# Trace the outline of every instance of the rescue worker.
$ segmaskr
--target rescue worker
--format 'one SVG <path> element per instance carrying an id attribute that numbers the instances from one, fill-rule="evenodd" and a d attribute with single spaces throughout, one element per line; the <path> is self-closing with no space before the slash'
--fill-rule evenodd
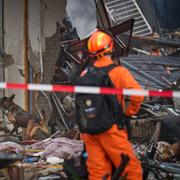
<path id="1" fill-rule="evenodd" d="M 119 129 L 116 123 L 112 127 L 105 132 L 96 135 L 92 135 L 85 133 L 82 134 L 82 138 L 85 144 L 86 149 L 88 156 L 87 160 L 88 178 L 90 180 L 101 180 L 105 178 L 109 180 L 112 178 L 112 167 L 118 168 L 121 162 L 121 154 L 125 154 L 129 156 L 130 160 L 123 173 L 123 176 L 126 176 L 128 180 L 142 180 L 142 171 L 140 163 L 137 159 L 134 153 L 131 145 L 128 140 L 127 131 L 124 129 Z M 107 34 L 98 30 L 93 32 L 88 40 L 88 44 L 87 45 L 90 56 L 92 56 L 96 59 L 93 66 L 98 67 L 104 67 L 109 65 L 113 63 L 111 56 L 113 49 L 113 39 Z M 121 66 L 117 66 L 109 72 L 109 76 L 115 87 L 116 88 L 137 89 L 141 90 L 141 87 L 133 77 L 129 71 L 125 68 Z M 138 111 L 143 100 L 143 96 L 134 96 L 134 95 L 130 97 L 130 101 L 128 106 L 125 111 L 126 116 L 130 116 L 135 115 Z M 118 95 L 118 99 L 124 108 L 124 102 L 121 95 Z"/>

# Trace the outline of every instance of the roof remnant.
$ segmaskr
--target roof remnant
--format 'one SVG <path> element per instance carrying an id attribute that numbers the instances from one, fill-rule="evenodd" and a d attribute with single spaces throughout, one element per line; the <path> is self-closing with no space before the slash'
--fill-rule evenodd
<path id="1" fill-rule="evenodd" d="M 105 4 L 109 13 L 111 17 L 111 19 L 114 19 L 114 24 L 118 24 L 123 22 L 127 20 L 132 18 L 135 19 L 135 22 L 133 31 L 133 35 L 143 36 L 147 35 L 152 34 L 152 30 L 150 26 L 135 0 L 105 0 Z"/>
<path id="2" fill-rule="evenodd" d="M 147 86 L 153 88 L 159 88 L 168 87 L 169 84 L 163 79 L 165 79 L 171 83 L 175 81 L 179 78 L 180 74 L 180 62 L 178 57 L 163 56 L 163 57 L 154 56 L 134 55 L 130 55 L 127 57 L 120 58 L 122 59 L 121 64 L 128 68 L 133 73 L 136 78 L 143 86 Z M 148 76 L 144 75 L 148 73 Z M 133 67 L 135 68 L 130 68 Z"/>

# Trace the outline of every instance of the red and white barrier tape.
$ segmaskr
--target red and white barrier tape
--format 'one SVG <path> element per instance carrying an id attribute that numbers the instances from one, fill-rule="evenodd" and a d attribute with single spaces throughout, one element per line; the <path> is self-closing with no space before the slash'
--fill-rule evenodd
<path id="1" fill-rule="evenodd" d="M 60 92 L 79 93 L 101 94 L 119 94 L 131 96 L 129 95 L 145 96 L 149 97 L 147 96 L 154 97 L 152 96 L 167 97 L 180 97 L 180 91 L 172 91 L 154 90 L 146 90 L 128 89 L 122 89 L 106 88 L 94 87 L 76 86 L 58 85 L 39 84 L 30 84 L 12 83 L 6 83 L 0 82 L 0 88 L 3 89 L 14 89 L 36 91 L 47 91 Z"/>

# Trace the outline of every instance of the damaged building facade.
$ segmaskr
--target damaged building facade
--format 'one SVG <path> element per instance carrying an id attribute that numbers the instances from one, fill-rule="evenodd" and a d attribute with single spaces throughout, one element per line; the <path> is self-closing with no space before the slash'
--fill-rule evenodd
<path id="1" fill-rule="evenodd" d="M 132 33 L 131 47 L 130 50 L 131 55 L 128 57 L 121 57 L 121 63 L 126 67 L 131 70 L 143 87 L 150 88 L 169 88 L 169 85 L 178 79 L 179 69 L 179 62 L 177 57 L 179 50 L 179 36 L 178 32 L 179 27 L 178 20 L 179 15 L 176 7 L 179 2 L 174 0 L 172 4 L 167 1 L 154 1 L 153 3 L 149 1 L 132 0 L 126 1 L 122 0 L 114 1 L 104 0 L 95 1 L 91 0 L 84 2 L 83 0 L 75 2 L 71 0 L 65 1 L 51 0 L 53 1 L 43 0 L 26 0 L 6 1 L 0 0 L 1 15 L 0 27 L 1 53 L 1 81 L 7 82 L 26 83 L 38 83 L 51 84 L 53 79 L 53 75 L 55 71 L 55 67 L 60 55 L 61 41 L 73 39 L 75 37 L 65 37 L 68 33 L 67 28 L 69 20 L 72 28 L 76 35 L 75 39 L 83 39 L 98 26 L 105 29 L 115 26 L 131 18 L 135 19 L 134 27 Z M 27 92 L 16 90 L 1 90 L 1 94 L 10 95 L 15 94 L 15 102 L 31 112 L 35 112 L 44 109 L 46 110 L 49 118 L 52 111 L 52 106 L 50 100 L 49 94 L 42 92 Z M 161 57 L 135 56 L 138 55 L 150 55 L 155 50 L 167 57 Z M 127 41 L 127 36 L 122 34 L 119 37 Z M 113 33 L 118 34 L 118 30 L 114 29 Z M 158 60 L 158 66 L 154 67 Z M 163 18 L 165 16 L 168 18 Z"/>
<path id="2" fill-rule="evenodd" d="M 115 49 L 114 58 L 119 64 L 124 66 L 131 71 L 137 81 L 141 84 L 144 89 L 151 90 L 180 90 L 180 62 L 179 58 L 180 54 L 180 14 L 178 9 L 180 5 L 179 0 L 156 0 L 152 1 L 132 0 L 12 0 L 0 0 L 0 82 L 20 83 L 55 84 L 70 85 L 74 85 L 74 81 L 78 74 L 86 64 L 87 53 L 86 48 L 87 37 L 98 27 L 110 33 L 115 41 Z M 14 102 L 27 111 L 33 113 L 40 113 L 43 109 L 47 116 L 46 121 L 50 134 L 47 141 L 37 142 L 27 148 L 37 151 L 42 148 L 44 152 L 39 153 L 46 158 L 50 155 L 56 156 L 60 152 L 60 158 L 65 159 L 67 155 L 74 158 L 81 153 L 83 144 L 79 140 L 79 131 L 75 125 L 74 106 L 75 99 L 73 93 L 60 93 L 40 91 L 28 91 L 9 89 L 1 90 L 0 97 L 15 95 Z M 162 119 L 165 118 L 165 124 L 162 128 L 162 135 L 167 129 L 169 120 L 173 117 L 175 124 L 173 127 L 177 127 L 180 110 L 180 98 L 173 98 L 147 97 L 142 105 L 139 114 L 133 117 L 132 126 L 132 137 L 131 142 L 135 144 L 138 152 L 143 151 L 144 143 L 140 150 L 137 144 L 145 139 L 150 148 L 149 140 L 160 130 L 159 125 Z M 60 131 L 67 133 L 65 138 L 56 139 L 56 132 Z M 1 121 L 7 120 L 5 115 L 1 114 Z M 177 144 L 177 139 L 169 142 L 169 144 Z M 72 134 L 67 130 L 76 129 Z M 24 149 L 18 146 L 17 148 L 24 152 Z M 164 156 L 160 156 L 156 159 L 164 159 Z M 46 137 L 40 133 L 41 139 Z M 172 163 L 174 158 L 170 152 Z M 52 147 L 57 150 L 52 152 Z M 60 145 L 64 143 L 64 148 Z M 142 160 L 142 164 L 147 162 Z M 164 118 L 163 114 L 168 115 Z M 14 145 L 10 143 L 10 147 Z M 173 131 L 178 134 L 176 130 Z"/>
<path id="3" fill-rule="evenodd" d="M 179 2 L 175 0 L 172 4 L 167 1 L 154 1 L 153 3 L 149 1 L 131 0 L 127 1 L 123 0 L 103 0 L 95 1 L 91 0 L 87 1 L 80 0 L 76 2 L 71 0 L 64 1 L 52 0 L 27 0 L 5 1 L 1 0 L 1 19 L 0 23 L 1 27 L 1 67 L 0 71 L 1 75 L 1 81 L 7 82 L 26 83 L 43 83 L 45 84 L 58 83 L 58 81 L 53 81 L 53 77 L 56 70 L 57 63 L 61 61 L 69 61 L 65 54 L 61 53 L 61 42 L 72 39 L 83 39 L 98 26 L 103 29 L 107 29 L 122 23 L 129 19 L 134 18 L 135 20 L 132 33 L 131 48 L 123 51 L 127 53 L 121 54 L 121 63 L 133 73 L 142 86 L 149 89 L 158 88 L 169 88 L 170 84 L 174 82 L 178 79 L 179 69 L 179 63 L 178 58 L 173 56 L 178 56 L 179 41 L 178 28 L 179 30 L 178 17 L 180 16 L 176 8 Z M 48 120 L 55 119 L 51 115 L 57 113 L 59 117 L 60 110 L 55 110 L 59 113 L 53 111 L 53 107 L 66 101 L 67 109 L 71 109 L 72 100 L 68 95 L 63 97 L 58 103 L 58 97 L 51 97 L 51 93 L 42 92 L 29 92 L 9 89 L 11 90 L 1 90 L 2 94 L 9 96 L 15 94 L 15 101 L 25 109 L 33 113 L 39 112 L 43 109 L 47 112 Z M 118 28 L 114 28 L 112 32 L 123 41 L 122 49 L 128 46 L 128 37 L 126 33 L 119 36 Z M 149 57 L 154 51 L 161 53 L 164 57 L 153 56 Z M 57 102 L 52 105 L 52 98 L 56 98 Z M 126 57 L 129 50 L 131 55 Z"/>
<path id="4" fill-rule="evenodd" d="M 56 36 L 57 26 L 58 23 L 62 23 L 62 20 L 66 12 L 66 1 L 35 1 L 27 1 L 20 0 L 16 1 L 1 1 L 1 9 L 4 11 L 1 11 L 1 50 L 6 54 L 10 56 L 10 58 L 1 58 L 1 68 L 1 77 L 1 81 L 23 83 L 31 82 L 32 83 L 40 82 L 49 83 L 52 76 L 55 63 L 58 57 L 59 49 L 59 35 Z M 28 97 L 26 92 L 22 91 L 10 90 L 5 90 L 5 94 L 8 96 L 14 94 L 16 95 L 15 102 L 18 102 L 18 104 L 26 109 L 28 109 L 32 112 L 34 107 L 32 106 L 34 93 L 29 93 Z M 3 91 L 1 91 L 1 96 L 3 96 Z"/>
<path id="5" fill-rule="evenodd" d="M 93 18 L 87 16 L 86 21 L 82 19 L 82 15 L 78 15 L 78 8 L 82 10 L 81 14 L 85 12 L 84 8 L 90 4 L 94 9 L 94 4 L 91 2 L 87 2 L 83 4 L 79 3 L 78 7 L 74 9 L 74 2 L 63 0 L 59 1 L 55 0 L 50 1 L 46 0 L 34 0 L 26 1 L 22 0 L 10 1 L 5 1 L 1 0 L 0 5 L 1 10 L 0 19 L 0 31 L 1 43 L 0 45 L 2 52 L 10 56 L 9 58 L 1 58 L 1 63 L 3 67 L 1 70 L 1 81 L 23 83 L 45 83 L 49 84 L 52 78 L 53 72 L 54 74 L 55 63 L 58 59 L 60 47 L 60 43 L 62 39 L 61 34 L 61 26 L 64 26 L 62 21 L 67 12 L 72 21 L 74 21 L 74 27 L 79 21 L 82 24 L 78 24 L 79 28 L 79 33 L 82 38 L 96 27 L 96 20 L 94 15 L 95 9 L 89 12 Z M 12 90 L 5 90 L 4 94 L 9 95 L 16 94 L 15 102 L 32 112 L 34 107 L 32 107 L 34 96 L 31 92 L 28 96 L 26 92 L 13 90 Z M 44 103 L 43 96 L 40 100 L 40 104 L 47 104 L 45 108 L 49 109 L 48 103 Z M 93 19 L 88 28 L 87 27 L 87 18 Z M 78 16 L 75 18 L 75 13 Z"/>

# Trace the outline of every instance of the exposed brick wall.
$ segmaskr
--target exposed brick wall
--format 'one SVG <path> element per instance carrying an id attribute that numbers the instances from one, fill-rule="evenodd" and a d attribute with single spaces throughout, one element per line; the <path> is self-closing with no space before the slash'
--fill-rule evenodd
<path id="1" fill-rule="evenodd" d="M 55 36 L 51 38 L 46 38 L 46 46 L 45 53 L 43 59 L 44 66 L 44 70 L 43 83 L 49 83 L 51 81 L 54 70 L 56 60 L 57 61 L 59 53 L 60 45 L 60 43 L 59 36 Z"/>
<path id="2" fill-rule="evenodd" d="M 59 54 L 61 38 L 61 34 L 56 33 L 51 37 L 46 38 L 45 42 L 46 46 L 45 47 L 45 51 L 43 55 L 43 61 L 44 71 L 42 83 L 48 84 L 52 82 L 51 81 L 54 71 L 55 64 L 58 58 Z M 51 111 L 47 98 L 44 98 L 46 97 L 41 94 L 43 93 L 39 93 L 38 98 L 38 106 L 40 109 L 40 110 L 44 109 L 46 113 L 47 117 L 48 121 L 50 116 Z M 47 95 L 49 95 L 49 92 L 46 92 Z"/>
<path id="3" fill-rule="evenodd" d="M 56 32 L 52 37 L 48 38 L 45 39 L 45 51 L 43 55 L 43 64 L 44 68 L 43 69 L 44 71 L 42 83 L 47 84 L 51 83 L 52 77 L 54 74 L 55 70 L 55 66 L 56 62 L 59 58 L 60 46 L 61 42 L 65 40 L 73 39 L 74 38 L 78 38 L 78 36 L 75 28 L 69 29 L 69 22 L 67 18 L 66 19 L 67 22 L 64 21 L 65 28 L 64 31 L 60 23 L 57 23 L 57 28 Z M 47 117 L 48 121 L 49 120 L 52 110 L 50 104 L 51 106 L 50 100 L 41 93 L 39 93 L 38 100 L 38 106 L 40 110 L 44 109 L 46 113 Z M 61 60 L 64 61 L 64 57 L 60 57 Z M 49 98 L 49 93 L 51 92 L 46 93 Z M 55 117 L 50 117 L 53 118 L 51 122 L 53 122 L 54 118 Z M 58 128 L 61 128 L 61 124 L 60 127 L 58 124 Z M 62 92 L 61 94 L 58 95 L 62 95 Z M 63 76 L 62 74 L 61 78 Z M 67 24 L 67 28 L 66 26 Z"/>

